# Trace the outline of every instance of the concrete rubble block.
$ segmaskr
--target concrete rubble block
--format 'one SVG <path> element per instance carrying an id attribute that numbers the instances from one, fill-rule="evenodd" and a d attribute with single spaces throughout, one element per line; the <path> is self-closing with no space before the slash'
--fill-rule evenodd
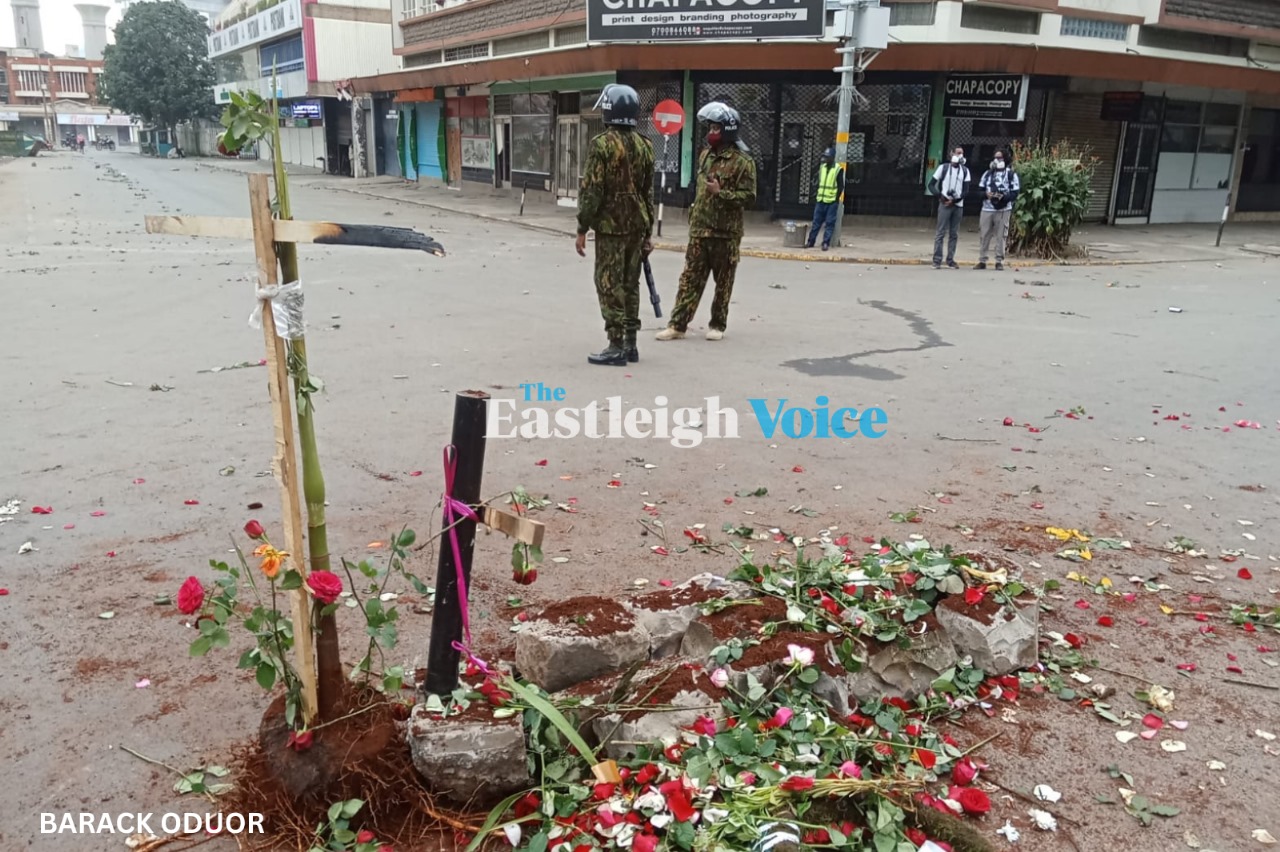
<path id="1" fill-rule="evenodd" d="M 694 620 L 687 627 L 680 644 L 679 652 L 681 656 L 688 657 L 699 660 L 704 660 L 709 657 L 714 649 L 723 643 L 718 640 L 708 625 L 700 621 Z"/>
<path id="2" fill-rule="evenodd" d="M 650 659 L 660 659 L 681 653 L 683 638 L 689 626 L 701 613 L 701 607 L 708 601 L 722 598 L 741 599 L 754 596 L 749 586 L 707 572 L 696 576 L 671 589 L 639 596 L 624 603 L 635 614 L 639 624 L 649 632 L 651 637 Z"/>
<path id="3" fill-rule="evenodd" d="M 863 670 L 853 677 L 851 683 L 853 695 L 861 701 L 869 697 L 897 696 L 909 701 L 928 691 L 936 679 L 958 662 L 958 656 L 950 638 L 945 630 L 936 628 L 919 635 L 912 635 L 906 648 L 893 644 L 885 646 L 871 653 Z"/>
<path id="4" fill-rule="evenodd" d="M 699 717 L 706 716 L 718 721 L 723 718 L 724 713 L 718 702 L 696 689 L 678 691 L 667 703 L 669 708 L 627 715 L 634 718 L 626 718 L 616 713 L 596 718 L 592 723 L 593 731 L 607 757 L 617 760 L 635 757 L 641 745 L 659 741 L 668 746 L 681 738 L 682 730 L 692 726 Z"/>
<path id="5" fill-rule="evenodd" d="M 648 659 L 651 641 L 649 632 L 638 623 L 634 615 L 624 612 L 616 628 L 594 635 L 589 620 L 585 625 L 531 621 L 516 637 L 516 667 L 523 677 L 549 692 L 556 692 L 614 670 Z"/>
<path id="6" fill-rule="evenodd" d="M 414 707 L 407 729 L 407 740 L 415 768 L 435 792 L 458 804 L 473 804 L 475 800 L 495 800 L 530 786 L 533 781 L 528 773 L 522 715 L 518 714 L 508 719 L 495 719 L 488 715 L 478 715 L 474 718 L 441 718 L 432 716 L 422 704 Z"/>
<path id="7" fill-rule="evenodd" d="M 1039 605 L 1033 601 L 1021 606 L 1004 605 L 997 612 L 991 613 L 965 607 L 962 597 L 952 596 L 944 600 L 936 609 L 937 618 L 950 637 L 959 655 L 972 657 L 974 667 L 982 669 L 988 676 L 1000 676 L 1029 667 L 1038 661 Z"/>

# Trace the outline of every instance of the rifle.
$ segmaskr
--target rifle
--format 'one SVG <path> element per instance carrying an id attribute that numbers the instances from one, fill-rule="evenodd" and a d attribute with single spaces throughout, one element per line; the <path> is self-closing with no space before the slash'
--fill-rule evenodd
<path id="1" fill-rule="evenodd" d="M 655 318 L 662 318 L 662 313 L 660 305 L 660 297 L 657 291 L 651 266 L 648 255 L 645 255 L 642 262 L 644 273 L 649 291 L 651 303 L 655 312 Z"/>

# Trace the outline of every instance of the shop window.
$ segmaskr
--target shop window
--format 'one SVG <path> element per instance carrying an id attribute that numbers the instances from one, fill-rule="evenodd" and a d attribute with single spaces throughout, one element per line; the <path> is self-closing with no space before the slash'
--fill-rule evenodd
<path id="1" fill-rule="evenodd" d="M 1250 114 L 1247 139 L 1244 147 L 1237 210 L 1244 212 L 1280 210 L 1280 110 L 1254 108 Z"/>
<path id="2" fill-rule="evenodd" d="M 490 44 L 487 42 L 465 45 L 444 50 L 444 62 L 451 62 L 488 57 Z"/>
<path id="3" fill-rule="evenodd" d="M 428 66 L 428 65 L 439 64 L 442 60 L 442 52 L 438 50 L 421 53 L 417 53 L 404 57 L 404 65 L 406 68 Z"/>
<path id="4" fill-rule="evenodd" d="M 961 28 L 976 29 L 1007 33 L 1036 35 L 1039 31 L 1040 13 L 996 7 L 977 6 L 965 3 L 961 12 Z"/>
<path id="5" fill-rule="evenodd" d="M 1138 45 L 1160 49 L 1244 58 L 1248 53 L 1249 40 L 1244 39 L 1152 27 L 1141 26 L 1138 35 Z"/>
<path id="6" fill-rule="evenodd" d="M 1225 189 L 1229 186 L 1237 136 L 1238 106 L 1227 104 L 1205 104 L 1187 101 L 1168 101 L 1166 107 L 1156 179 L 1156 190 Z"/>
<path id="7" fill-rule="evenodd" d="M 587 36 L 585 24 L 580 26 L 570 27 L 556 30 L 554 38 L 556 47 L 585 44 L 587 40 Z"/>
<path id="8" fill-rule="evenodd" d="M 898 2 L 890 6 L 890 26 L 931 26 L 935 23 L 937 6 L 936 2 Z"/>
<path id="9" fill-rule="evenodd" d="M 547 49 L 549 45 L 549 32 L 544 31 L 493 41 L 493 56 L 501 56 L 543 50 Z"/>
<path id="10" fill-rule="evenodd" d="M 1129 32 L 1129 25 L 1113 21 L 1098 20 L 1078 17 L 1063 16 L 1059 33 L 1063 36 L 1105 39 L 1123 42 L 1127 40 Z"/>

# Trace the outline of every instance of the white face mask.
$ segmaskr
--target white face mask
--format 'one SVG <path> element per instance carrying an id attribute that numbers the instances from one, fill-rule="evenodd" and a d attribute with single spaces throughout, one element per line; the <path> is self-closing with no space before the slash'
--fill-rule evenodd
<path id="1" fill-rule="evenodd" d="M 959 165 L 961 163 L 962 157 L 958 155 L 953 155 L 951 159 L 951 163 L 955 165 Z"/>
<path id="2" fill-rule="evenodd" d="M 1006 168 L 1006 164 L 1004 160 L 997 160 L 993 163 L 996 170 L 1003 170 Z"/>

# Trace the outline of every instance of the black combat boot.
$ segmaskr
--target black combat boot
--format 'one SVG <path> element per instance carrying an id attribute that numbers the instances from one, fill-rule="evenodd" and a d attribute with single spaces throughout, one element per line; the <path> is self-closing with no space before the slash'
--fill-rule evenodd
<path id="1" fill-rule="evenodd" d="M 639 359 L 637 344 L 637 331 L 627 331 L 625 334 L 625 342 L 624 347 L 627 361 L 631 363 L 636 363 Z"/>
<path id="2" fill-rule="evenodd" d="M 596 365 L 625 366 L 627 362 L 627 353 L 622 347 L 621 341 L 611 340 L 607 348 L 598 353 L 588 355 L 588 362 Z"/>

